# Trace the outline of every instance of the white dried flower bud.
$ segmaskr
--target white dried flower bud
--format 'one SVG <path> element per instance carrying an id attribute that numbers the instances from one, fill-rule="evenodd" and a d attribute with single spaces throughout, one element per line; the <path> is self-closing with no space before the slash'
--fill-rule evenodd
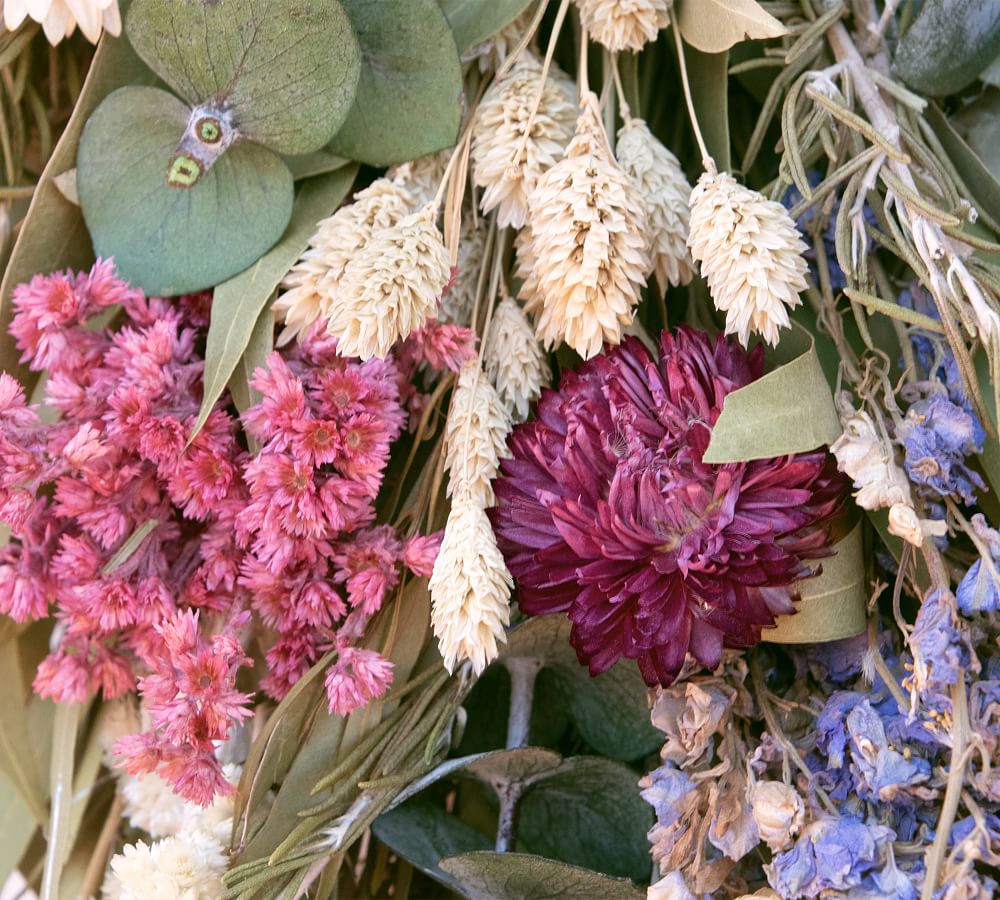
<path id="1" fill-rule="evenodd" d="M 801 797 L 792 787 L 781 782 L 771 781 L 759 781 L 754 785 L 751 795 L 752 812 L 760 837 L 773 852 L 779 852 L 789 846 L 804 823 L 805 807 Z"/>
<path id="2" fill-rule="evenodd" d="M 530 194 L 530 231 L 519 244 L 519 274 L 526 279 L 520 293 L 536 322 L 536 333 L 548 349 L 564 341 L 586 359 L 599 352 L 604 342 L 619 344 L 652 266 L 648 250 L 647 221 L 644 205 L 627 175 L 619 168 L 612 155 L 603 130 L 596 96 L 589 92 L 583 98 L 576 133 L 563 159 L 541 176 Z"/>
<path id="3" fill-rule="evenodd" d="M 901 502 L 896 502 L 890 508 L 888 519 L 888 531 L 892 534 L 901 538 L 916 547 L 920 547 L 927 537 L 937 537 L 944 536 L 947 532 L 947 523 L 940 520 L 921 519 L 910 504 Z"/>
<path id="4" fill-rule="evenodd" d="M 655 274 L 661 293 L 671 286 L 687 284 L 693 276 L 693 263 L 687 245 L 689 230 L 691 188 L 676 157 L 654 137 L 642 119 L 631 119 L 619 130 L 616 151 L 619 163 L 632 180 L 639 194 L 645 202 L 649 222 L 651 249 Z"/>
<path id="5" fill-rule="evenodd" d="M 429 205 L 418 212 L 404 217 L 396 224 L 375 232 L 368 243 L 347 265 L 331 306 L 328 331 L 338 338 L 338 351 L 341 355 L 366 360 L 374 356 L 385 358 L 396 342 L 422 326 L 437 313 L 439 299 L 450 278 L 448 254 L 434 219 L 434 209 Z"/>
<path id="6" fill-rule="evenodd" d="M 659 31 L 669 25 L 669 12 L 673 0 L 575 0 L 580 12 L 581 24 L 586 28 L 593 39 L 613 52 L 619 52 L 623 50 L 640 51 L 645 44 L 655 40 Z"/>
<path id="7" fill-rule="evenodd" d="M 806 288 L 807 263 L 802 255 L 807 248 L 787 210 L 783 206 L 740 184 L 729 173 L 704 172 L 692 192 L 689 244 L 694 259 L 700 262 L 716 307 L 726 313 L 726 334 L 736 333 L 745 347 L 752 332 L 759 333 L 771 345 L 779 342 L 779 329 L 791 327 L 788 310 L 801 304 L 798 293 Z"/>
<path id="8" fill-rule="evenodd" d="M 446 668 L 451 672 L 461 661 L 470 660 L 477 675 L 498 655 L 498 644 L 506 641 L 505 628 L 509 623 L 512 580 L 485 511 L 473 498 L 466 496 L 455 500 L 447 521 L 442 542 L 429 584 L 432 601 L 432 625 Z"/>
<path id="9" fill-rule="evenodd" d="M 842 434 L 829 448 L 837 460 L 839 470 L 849 476 L 857 489 L 854 495 L 856 502 L 862 508 L 872 510 L 898 505 L 913 506 L 908 479 L 903 471 L 895 462 L 892 450 L 881 437 L 870 415 L 863 411 L 856 411 L 849 407 L 842 409 L 841 420 L 844 430 Z"/>
<path id="10" fill-rule="evenodd" d="M 154 773 L 134 777 L 126 772 L 120 776 L 120 790 L 124 804 L 123 812 L 126 819 L 132 826 L 142 829 L 155 838 L 175 835 L 184 826 L 188 805 L 185 800 L 174 792 L 171 786 Z"/>
<path id="11" fill-rule="evenodd" d="M 513 420 L 519 422 L 528 418 L 531 403 L 540 395 L 543 385 L 547 383 L 551 376 L 545 353 L 535 337 L 532 327 L 517 302 L 510 298 L 505 298 L 494 309 L 484 353 L 485 369 Z"/>
<path id="12" fill-rule="evenodd" d="M 506 443 L 511 421 L 500 397 L 475 358 L 463 366 L 450 404 L 445 431 L 445 466 L 449 473 L 448 493 L 457 501 L 466 496 L 483 508 L 491 506 L 495 499 L 491 482 L 496 477 L 501 459 L 509 455 Z"/>
<path id="13" fill-rule="evenodd" d="M 398 184 L 386 178 L 380 178 L 355 196 L 354 202 L 343 207 L 319 223 L 308 248 L 282 281 L 283 292 L 272 305 L 275 316 L 286 324 L 277 341 L 280 347 L 294 338 L 301 339 L 316 319 L 328 317 L 341 279 L 348 264 L 368 243 L 375 232 L 393 225 L 409 213 L 414 199 Z"/>
<path id="14" fill-rule="evenodd" d="M 116 37 L 120 34 L 122 25 L 118 0 L 6 0 L 0 5 L 3 15 L 3 22 L 7 31 L 14 32 L 28 17 L 41 24 L 48 43 L 55 45 L 71 35 L 77 26 L 90 43 L 96 44 L 103 30 Z"/>
<path id="15" fill-rule="evenodd" d="M 532 53 L 524 51 L 510 72 L 492 84 L 484 95 L 478 109 L 472 135 L 471 157 L 474 184 L 485 189 L 481 201 L 481 208 L 485 214 L 496 208 L 498 227 L 523 227 L 527 218 L 529 192 L 539 176 L 561 158 L 573 134 L 577 115 L 574 83 L 553 65 L 545 81 L 537 112 L 531 116 L 542 74 L 542 65 Z"/>
<path id="16" fill-rule="evenodd" d="M 669 873 L 647 887 L 646 900 L 698 900 L 689 888 L 681 872 L 675 871 Z"/>
<path id="17" fill-rule="evenodd" d="M 121 853 L 112 858 L 108 877 L 103 888 L 103 896 L 109 900 L 216 900 L 224 894 L 221 876 L 228 864 L 222 845 L 209 836 L 198 831 L 156 841 L 150 847 L 141 841 L 125 846 Z"/>
<path id="18" fill-rule="evenodd" d="M 486 232 L 482 225 L 482 219 L 478 224 L 473 222 L 471 216 L 464 216 L 461 224 L 459 246 L 454 277 L 442 296 L 438 317 L 439 321 L 466 326 L 471 326 L 471 317 L 474 309 L 480 273 L 485 252 Z"/>

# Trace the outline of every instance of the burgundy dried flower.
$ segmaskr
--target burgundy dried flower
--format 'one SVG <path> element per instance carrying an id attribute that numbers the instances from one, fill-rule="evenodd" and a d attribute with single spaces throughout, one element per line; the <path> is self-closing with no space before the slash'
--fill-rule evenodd
<path id="1" fill-rule="evenodd" d="M 635 338 L 563 376 L 558 391 L 545 391 L 538 405 L 537 420 L 517 427 L 510 438 L 511 455 L 494 485 L 499 503 L 492 515 L 500 546 L 517 581 L 520 609 L 534 615 L 567 612 L 573 624 L 571 639 L 579 658 L 597 675 L 624 657 L 637 660 L 646 683 L 668 685 L 676 678 L 689 651 L 703 666 L 717 667 L 723 648 L 752 646 L 780 614 L 793 612 L 794 582 L 811 573 L 803 561 L 827 555 L 827 521 L 841 507 L 842 481 L 826 451 L 715 466 L 701 461 L 726 395 L 763 374 L 763 348 L 747 353 L 735 343 L 687 327 L 661 336 L 659 361 Z"/>

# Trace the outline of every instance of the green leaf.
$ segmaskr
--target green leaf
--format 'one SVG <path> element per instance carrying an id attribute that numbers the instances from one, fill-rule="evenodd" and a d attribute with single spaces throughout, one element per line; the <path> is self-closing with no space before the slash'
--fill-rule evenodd
<path id="1" fill-rule="evenodd" d="M 38 763 L 38 754 L 34 749 L 37 733 L 33 731 L 29 717 L 28 699 L 31 693 L 30 685 L 25 683 L 18 638 L 10 637 L 0 644 L 0 682 L 4 687 L 0 695 L 0 767 L 38 824 L 46 824 L 48 817 L 45 802 L 48 796 L 47 784 Z"/>
<path id="2" fill-rule="evenodd" d="M 535 853 L 607 874 L 642 881 L 648 876 L 650 864 L 647 834 L 653 823 L 652 808 L 640 797 L 637 774 L 620 763 L 599 757 L 578 757 L 565 760 L 556 772 L 549 772 L 537 780 L 519 804 L 518 838 Z"/>
<path id="3" fill-rule="evenodd" d="M 106 576 L 110 574 L 126 562 L 139 548 L 145 540 L 160 523 L 158 519 L 149 519 L 136 528 L 133 532 L 123 543 L 102 569 L 102 575 Z"/>
<path id="4" fill-rule="evenodd" d="M 360 72 L 360 51 L 342 4 L 334 0 L 135 0 L 124 22 L 129 39 L 144 61 L 192 105 L 211 99 L 231 107 L 237 128 L 243 137 L 284 153 L 307 153 L 325 145 L 344 121 L 354 97 Z"/>
<path id="5" fill-rule="evenodd" d="M 925 117 L 961 178 L 971 193 L 976 205 L 996 222 L 1000 221 L 1000 182 L 998 182 L 999 170 L 995 176 L 963 139 L 937 106 L 931 102 L 926 109 Z"/>
<path id="6" fill-rule="evenodd" d="M 0 884 L 6 884 L 8 878 L 17 866 L 28 846 L 37 826 L 34 817 L 8 779 L 0 774 Z M 478 848 L 467 847 L 462 850 Z"/>
<path id="7" fill-rule="evenodd" d="M 517 18 L 531 4 L 531 0 L 439 0 L 440 5 L 451 27 L 457 47 L 463 53 L 481 43 Z"/>
<path id="8" fill-rule="evenodd" d="M 862 526 L 860 521 L 848 535 L 833 545 L 834 555 L 821 560 L 822 570 L 816 577 L 802 580 L 797 584 L 802 600 L 796 605 L 797 613 L 777 618 L 777 627 L 762 631 L 762 639 L 774 643 L 816 643 L 836 640 L 857 635 L 865 631 L 867 624 L 867 595 L 865 589 L 865 561 Z"/>
<path id="9" fill-rule="evenodd" d="M 362 70 L 354 105 L 330 146 L 335 153 L 373 165 L 382 166 L 402 162 L 454 145 L 460 122 L 463 86 L 461 64 L 449 23 L 435 0 L 346 0 L 345 5 L 362 49 Z"/>
<path id="10" fill-rule="evenodd" d="M 382 814 L 373 825 L 373 832 L 380 841 L 427 875 L 456 890 L 460 887 L 455 880 L 437 865 L 441 859 L 473 851 L 490 849 L 493 843 L 489 838 L 432 802 L 417 799 Z"/>
<path id="11" fill-rule="evenodd" d="M 728 98 L 729 79 L 728 74 L 729 52 L 705 53 L 690 46 L 685 52 L 691 87 L 692 98 L 697 117 L 708 151 L 721 171 L 728 171 L 732 168 L 730 143 Z"/>
<path id="12" fill-rule="evenodd" d="M 248 384 L 255 370 L 266 366 L 266 358 L 273 351 L 274 319 L 270 304 L 265 304 L 264 309 L 259 314 L 248 343 L 227 384 L 235 406 L 241 414 L 261 399 L 260 392 Z M 248 440 L 254 440 L 248 436 Z"/>
<path id="13" fill-rule="evenodd" d="M 326 174 L 348 165 L 350 161 L 325 148 L 308 154 L 294 155 L 286 155 L 282 158 L 296 181 L 318 175 Z"/>
<path id="14" fill-rule="evenodd" d="M 934 96 L 943 96 L 961 90 L 972 82 L 1000 52 L 1000 4 L 975 0 L 924 0 L 916 18 L 898 42 L 894 60 L 894 69 L 909 86 Z"/>
<path id="15" fill-rule="evenodd" d="M 602 675 L 593 678 L 579 662 L 570 644 L 571 624 L 565 616 L 551 615 L 527 619 L 510 632 L 504 655 L 511 658 L 530 658 L 542 660 L 558 679 L 571 719 L 588 745 L 601 754 L 622 761 L 637 759 L 662 745 L 662 736 L 650 723 L 646 687 L 634 661 L 624 660 Z"/>
<path id="16" fill-rule="evenodd" d="M 51 817 L 48 826 L 49 832 L 42 883 L 41 900 L 55 900 L 59 895 L 59 885 L 63 868 L 69 856 L 71 843 L 75 746 L 83 705 L 78 703 L 58 704 L 56 710 L 50 780 L 50 791 L 52 799 Z"/>
<path id="17" fill-rule="evenodd" d="M 605 900 L 644 900 L 645 891 L 629 881 L 610 877 L 585 869 L 530 854 L 478 851 L 455 856 L 441 861 L 440 868 L 457 882 L 464 897 L 468 900 L 580 900 L 586 898 Z"/>
<path id="18" fill-rule="evenodd" d="M 710 444 L 703 457 L 705 462 L 716 464 L 766 458 L 813 450 L 838 438 L 841 430 L 831 391 L 820 364 L 812 337 L 797 327 L 782 336 L 779 351 L 787 355 L 790 350 L 794 355 L 793 359 L 746 386 L 726 395 L 722 412 L 713 428 Z"/>
<path id="19" fill-rule="evenodd" d="M 754 0 L 680 0 L 676 5 L 678 23 L 681 34 L 687 43 L 704 53 L 720 53 L 747 39 L 764 39 L 782 36 L 787 32 L 781 22 L 769 14 Z"/>
<path id="20" fill-rule="evenodd" d="M 349 191 L 357 172 L 357 165 L 342 167 L 327 175 L 306 181 L 301 187 L 295 201 L 289 225 L 280 241 L 249 268 L 217 286 L 214 292 L 205 356 L 204 388 L 201 407 L 189 439 L 193 439 L 201 429 L 251 343 L 257 323 L 266 304 L 281 280 L 307 247 L 319 221 L 333 212 Z"/>
<path id="21" fill-rule="evenodd" d="M 972 151 L 985 166 L 995 180 L 1000 174 L 1000 126 L 998 126 L 998 114 L 1000 114 L 1000 90 L 989 89 L 974 101 L 964 107 L 952 117 L 951 122 L 961 135 Z"/>
<path id="22" fill-rule="evenodd" d="M 84 128 L 77 159 L 80 202 L 98 254 L 114 257 L 121 275 L 152 295 L 173 295 L 210 287 L 252 264 L 276 242 L 288 223 L 293 197 L 291 174 L 276 155 L 257 144 L 237 141 L 190 189 L 169 188 L 164 181 L 165 171 L 189 116 L 187 109 L 178 99 L 156 88 L 128 87 L 116 91 L 103 102 Z"/>
<path id="23" fill-rule="evenodd" d="M 80 208 L 66 200 L 55 184 L 55 178 L 74 167 L 80 134 L 90 114 L 111 91 L 124 84 L 152 83 L 156 78 L 144 65 L 125 40 L 111 38 L 106 34 L 101 40 L 72 114 L 38 182 L 26 217 L 21 226 L 0 287 L 0 369 L 16 374 L 29 391 L 37 376 L 18 366 L 19 353 L 8 330 L 12 313 L 10 299 L 14 287 L 36 275 L 68 268 L 78 269 L 88 266 L 94 261 L 91 242 Z"/>

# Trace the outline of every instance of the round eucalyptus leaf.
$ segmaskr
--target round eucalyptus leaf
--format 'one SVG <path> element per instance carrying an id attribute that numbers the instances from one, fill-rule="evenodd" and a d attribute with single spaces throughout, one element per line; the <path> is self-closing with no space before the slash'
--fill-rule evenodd
<path id="1" fill-rule="evenodd" d="M 463 85 L 461 63 L 449 23 L 436 0 L 345 0 L 344 4 L 362 49 L 362 69 L 355 100 L 346 120 L 329 145 L 333 153 L 373 165 L 391 165 L 441 150 L 455 143 L 460 122 Z"/>
<path id="2" fill-rule="evenodd" d="M 77 159 L 78 186 L 81 206 L 97 255 L 113 257 L 122 276 L 151 294 L 174 295 L 213 286 L 251 265 L 280 238 L 290 218 L 293 198 L 292 174 L 275 154 L 258 145 L 241 141 L 229 148 L 195 185 L 186 189 L 167 186 L 166 171 L 189 118 L 189 109 L 170 93 L 151 87 L 124 87 L 107 96 L 88 121 L 81 137 Z"/>
<path id="3" fill-rule="evenodd" d="M 282 153 L 301 154 L 317 150 L 326 144 L 345 120 L 354 98 L 361 68 L 359 47 L 344 7 L 335 0 L 134 0 L 126 17 L 126 31 L 133 46 L 146 63 L 183 98 L 193 105 L 209 100 L 229 105 L 241 136 Z"/>

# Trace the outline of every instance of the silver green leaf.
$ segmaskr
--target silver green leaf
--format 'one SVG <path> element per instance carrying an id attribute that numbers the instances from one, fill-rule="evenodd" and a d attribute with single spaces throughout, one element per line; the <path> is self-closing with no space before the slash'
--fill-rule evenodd
<path id="1" fill-rule="evenodd" d="M 373 165 L 388 165 L 409 160 L 453 145 L 457 137 L 461 114 L 463 85 L 461 65 L 449 22 L 435 0 L 346 0 L 345 5 L 362 49 L 362 70 L 354 105 L 329 147 L 335 153 Z"/>
<path id="2" fill-rule="evenodd" d="M 283 153 L 306 153 L 324 146 L 343 123 L 353 100 L 360 72 L 360 52 L 346 12 L 336 0 L 134 0 L 124 24 L 130 41 L 147 64 L 191 105 L 210 100 L 226 104 L 233 112 L 236 126 L 243 137 Z"/>
<path id="3" fill-rule="evenodd" d="M 153 295 L 175 295 L 210 287 L 243 270 L 268 250 L 282 234 L 291 214 L 293 196 L 292 175 L 277 155 L 259 145 L 241 141 L 232 146 L 191 189 L 171 188 L 165 182 L 165 170 L 188 120 L 189 111 L 181 101 L 160 89 L 145 87 L 125 87 L 109 95 L 90 118 L 81 137 L 77 159 L 80 203 L 98 255 L 113 256 L 121 276 Z"/>
<path id="4" fill-rule="evenodd" d="M 530 854 L 475 851 L 440 861 L 440 868 L 458 883 L 462 895 L 469 900 L 579 900 L 583 898 L 600 898 L 604 900 L 643 900 L 646 892 L 630 881 L 606 876 L 596 872 Z"/>
<path id="5" fill-rule="evenodd" d="M 484 41 L 514 20 L 531 4 L 531 0 L 439 0 L 440 5 L 452 29 L 457 47 L 463 53 Z"/>

